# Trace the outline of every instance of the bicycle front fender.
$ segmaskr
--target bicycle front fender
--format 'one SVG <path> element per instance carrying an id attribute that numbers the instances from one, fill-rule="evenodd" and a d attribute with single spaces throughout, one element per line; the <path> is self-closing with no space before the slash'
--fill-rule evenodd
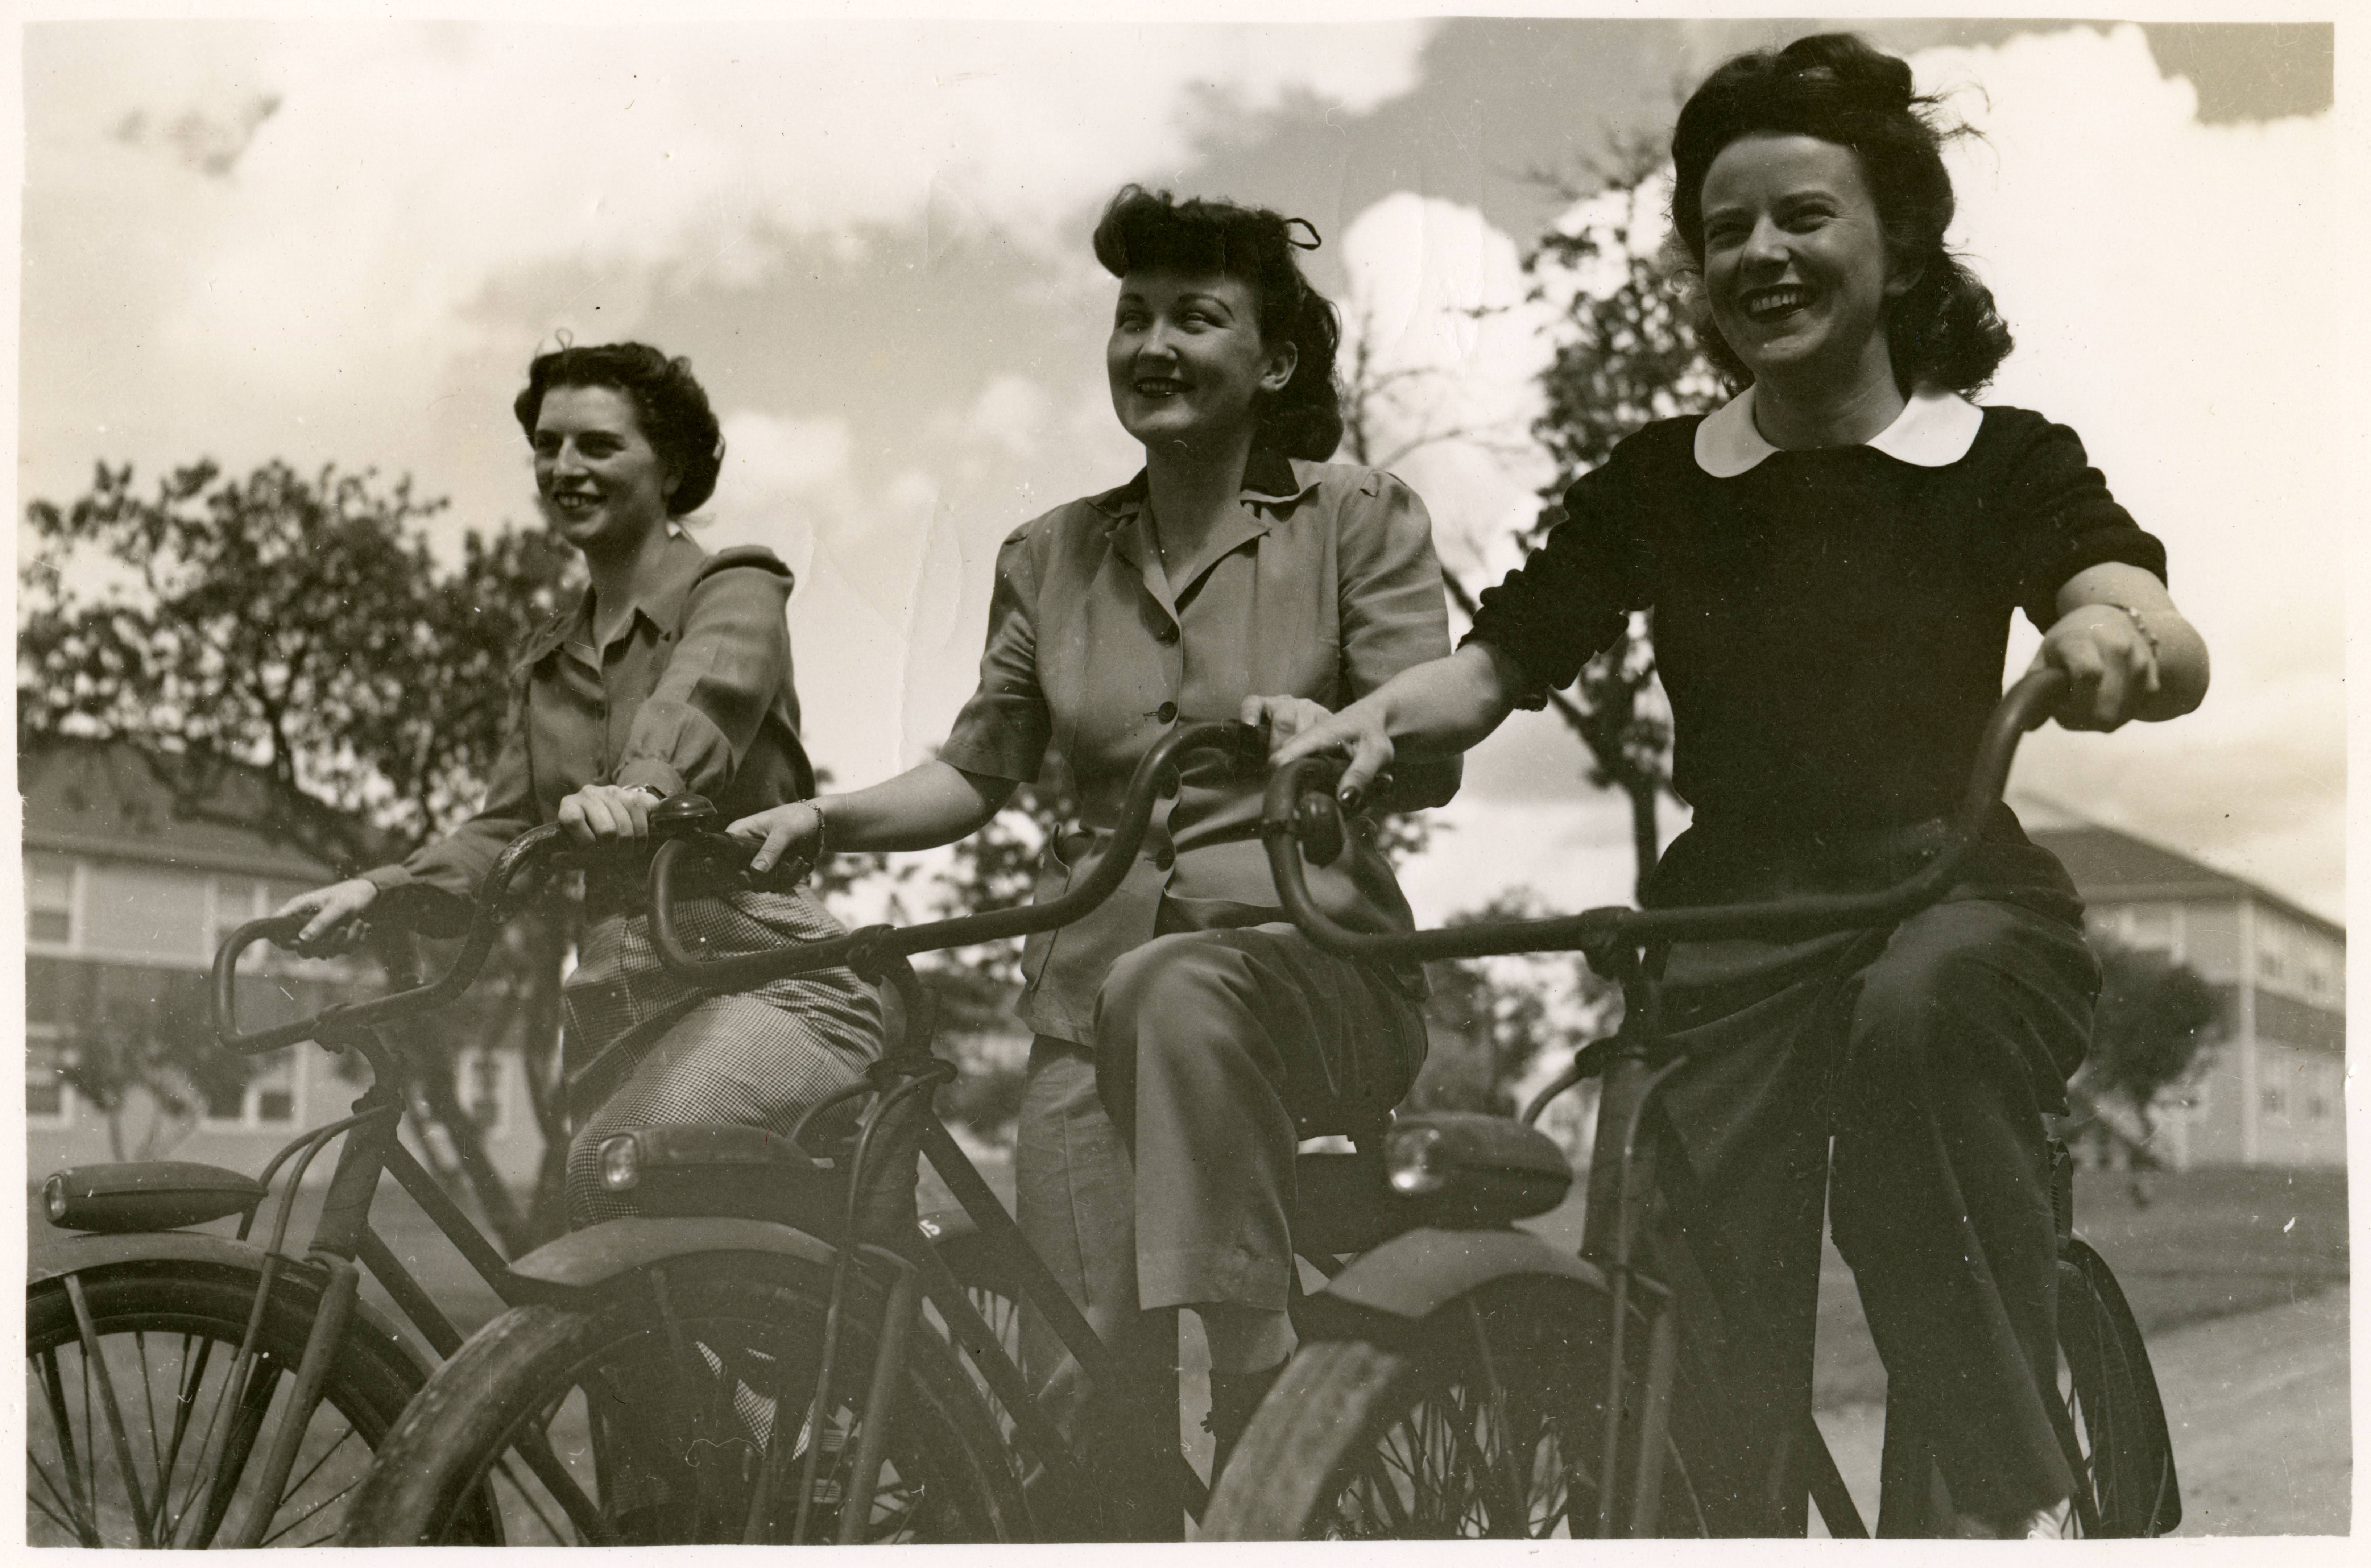
<path id="1" fill-rule="evenodd" d="M 1489 1283 L 1514 1276 L 1549 1276 L 1570 1280 L 1590 1290 L 1603 1290 L 1607 1281 L 1599 1268 L 1526 1232 L 1514 1229 L 1452 1229 L 1419 1227 L 1360 1256 L 1306 1303 L 1319 1325 L 1329 1312 L 1356 1308 L 1415 1324 Z"/>
<path id="2" fill-rule="evenodd" d="M 568 1234 L 523 1257 L 512 1265 L 512 1274 L 522 1282 L 564 1292 L 595 1289 L 623 1274 L 683 1256 L 723 1252 L 756 1252 L 781 1256 L 827 1268 L 837 1255 L 833 1246 L 807 1233 L 776 1222 L 739 1217 L 670 1217 L 630 1216 L 605 1221 Z"/>
<path id="3" fill-rule="evenodd" d="M 43 1225 L 34 1228 L 29 1240 L 28 1284 L 29 1290 L 53 1279 L 97 1274 L 125 1265 L 163 1263 L 186 1272 L 220 1271 L 252 1278 L 259 1276 L 269 1252 L 257 1244 L 211 1233 L 178 1230 L 112 1234 L 66 1234 Z M 436 1359 L 366 1298 L 354 1301 L 349 1332 L 358 1328 L 398 1346 L 424 1377 Z M 323 1270 L 299 1257 L 284 1254 L 275 1290 L 294 1287 L 318 1297 L 328 1278 Z"/>

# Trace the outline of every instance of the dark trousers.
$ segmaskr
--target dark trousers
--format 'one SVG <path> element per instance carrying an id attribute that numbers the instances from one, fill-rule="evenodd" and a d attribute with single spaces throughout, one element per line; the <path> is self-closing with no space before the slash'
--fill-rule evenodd
<path id="1" fill-rule="evenodd" d="M 1666 976 L 1673 1046 L 1691 1057 L 1663 1100 L 1694 1201 L 1664 1219 L 1665 1235 L 1689 1251 L 1719 1253 L 1733 1297 L 1721 1306 L 1730 1387 L 1739 1391 L 1750 1475 L 1774 1533 L 1800 1534 L 1807 1521 L 1798 1437 L 1810 1410 L 1823 1205 L 1889 1375 L 1881 1534 L 1926 1533 L 1938 1475 L 1957 1512 L 2012 1517 L 2065 1498 L 2072 1485 L 2043 1402 L 2055 1393 L 2055 1250 L 2045 1113 L 2065 1110 L 2065 1082 L 2083 1060 L 2099 977 L 2063 872 L 2008 823 L 1947 900 L 1879 937 L 1847 934 L 1793 946 L 1722 942 L 1675 951 Z M 1659 903 L 1706 902 L 1706 880 L 1726 882 L 1734 897 L 1884 884 L 1932 852 L 1932 834 L 1913 833 L 1876 846 L 1808 850 L 1793 864 L 1698 852 L 1658 882 Z"/>

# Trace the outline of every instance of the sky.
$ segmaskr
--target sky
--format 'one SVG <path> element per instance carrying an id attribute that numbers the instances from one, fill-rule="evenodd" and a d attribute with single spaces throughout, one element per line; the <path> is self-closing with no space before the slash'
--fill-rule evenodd
<path id="1" fill-rule="evenodd" d="M 1087 251 L 1094 214 L 1124 181 L 1235 197 L 1307 216 L 1325 237 L 1311 272 L 1391 363 L 1430 367 L 1422 400 L 1385 420 L 1397 444 L 1457 426 L 1478 437 L 1427 444 L 1398 466 L 1431 506 L 1442 557 L 1477 586 L 1507 566 L 1545 468 L 1527 432 L 1548 343 L 1520 262 L 1617 138 L 1666 138 L 1678 94 L 1727 53 L 1810 29 L 1785 22 L 1463 20 L 1292 24 L 689 21 L 674 25 L 133 22 L 36 24 L 25 35 L 18 496 L 68 499 L 103 459 L 154 472 L 199 457 L 373 468 L 452 500 L 434 538 L 535 519 L 526 449 L 508 409 L 530 354 L 557 341 L 642 338 L 691 357 L 724 419 L 729 454 L 695 537 L 773 547 L 798 573 L 792 624 L 811 749 L 844 786 L 870 782 L 930 754 L 973 683 L 996 544 L 1031 515 L 1128 478 L 1141 456 L 1110 415 L 1099 352 L 1114 287 Z M 2127 828 L 2342 917 L 2345 800 L 2340 382 L 2331 327 L 2340 183 L 2329 29 L 1859 21 L 1985 134 L 1955 149 L 1960 243 L 1995 290 L 2019 344 L 1987 399 L 2040 409 L 2077 429 L 2122 501 L 2169 546 L 2174 595 L 2214 646 L 2215 690 L 2199 714 L 2102 738 L 2046 732 L 2030 743 L 2018 786 L 2033 805 Z M 1523 884 L 1554 905 L 1627 897 L 1626 809 L 1585 786 L 1579 748 L 1551 716 L 1520 716 L 1475 753 L 1443 833 L 1406 881 L 1428 920 Z"/>

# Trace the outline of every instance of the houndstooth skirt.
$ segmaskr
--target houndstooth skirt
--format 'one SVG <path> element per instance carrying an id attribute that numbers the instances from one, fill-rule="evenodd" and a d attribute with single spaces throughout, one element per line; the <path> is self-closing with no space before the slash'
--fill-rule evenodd
<path id="1" fill-rule="evenodd" d="M 572 1138 L 567 1163 L 567 1206 L 573 1228 L 636 1212 L 630 1200 L 601 1186 L 598 1167 L 599 1144 L 620 1132 L 659 1124 L 702 1122 L 757 1125 L 787 1134 L 808 1109 L 859 1078 L 880 1050 L 884 1025 L 877 992 L 844 967 L 769 983 L 746 991 L 700 999 L 698 987 L 665 972 L 652 946 L 647 915 L 618 915 L 599 918 L 589 931 L 564 991 L 573 1072 L 634 1031 L 681 1014 L 585 1087 L 603 1097 Z M 686 935 L 717 955 L 765 951 L 840 936 L 845 929 L 810 893 L 797 890 L 690 900 L 681 909 Z"/>

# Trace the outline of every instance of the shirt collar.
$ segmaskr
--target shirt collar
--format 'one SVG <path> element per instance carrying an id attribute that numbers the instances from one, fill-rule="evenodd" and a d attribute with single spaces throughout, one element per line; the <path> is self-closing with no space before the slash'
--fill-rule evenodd
<path id="1" fill-rule="evenodd" d="M 1257 447 L 1251 454 L 1240 493 L 1244 498 L 1281 507 L 1298 501 L 1318 487 L 1321 478 L 1314 465 L 1299 463 L 1269 449 Z M 1140 470 L 1128 483 L 1092 498 L 1090 503 L 1115 519 L 1132 515 L 1142 509 L 1149 490 L 1148 471 Z"/>
<path id="2" fill-rule="evenodd" d="M 666 543 L 634 591 L 632 611 L 621 624 L 630 629 L 635 613 L 665 630 L 679 622 L 689 589 L 708 554 L 670 523 Z M 575 636 L 589 646 L 593 640 L 591 589 L 581 589 L 573 605 L 563 608 L 531 643 L 525 660 L 532 665 Z"/>
<path id="3" fill-rule="evenodd" d="M 1887 428 L 1864 444 L 1900 461 L 1926 468 L 1948 466 L 1967 455 L 1982 425 L 1982 410 L 1954 391 L 1922 386 Z M 1698 424 L 1694 436 L 1694 454 L 1698 467 L 1713 478 L 1728 478 L 1746 473 L 1777 450 L 1760 434 L 1752 415 L 1755 388 L 1751 386 Z"/>

